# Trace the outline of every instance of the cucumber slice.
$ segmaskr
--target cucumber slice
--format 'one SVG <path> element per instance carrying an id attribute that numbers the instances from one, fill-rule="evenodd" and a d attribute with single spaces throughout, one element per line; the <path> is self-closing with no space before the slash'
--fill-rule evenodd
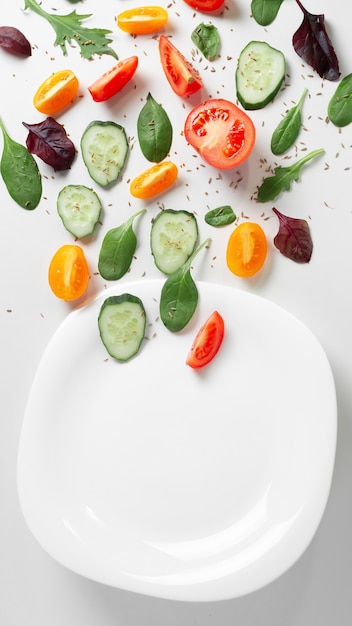
<path id="1" fill-rule="evenodd" d="M 236 71 L 236 84 L 237 96 L 239 101 L 246 110 L 253 110 L 262 108 L 272 100 L 279 90 L 284 79 L 286 68 L 286 61 L 283 53 L 265 42 L 255 41 L 251 41 L 242 51 L 240 54 Z"/>
<path id="2" fill-rule="evenodd" d="M 93 121 L 88 126 L 84 132 L 81 139 L 81 145 L 82 157 L 85 164 L 92 179 L 99 185 L 104 187 L 116 181 L 126 161 L 129 149 L 128 142 L 125 130 L 121 125 L 111 121 Z"/>
<path id="3" fill-rule="evenodd" d="M 98 325 L 101 339 L 109 355 L 118 361 L 125 362 L 135 355 L 139 350 L 145 334 L 146 320 L 146 315 L 143 303 L 138 297 L 127 293 L 109 297 L 105 299 L 101 307 L 98 319 Z"/>
<path id="4" fill-rule="evenodd" d="M 155 264 L 159 270 L 168 275 L 173 273 L 182 266 L 192 253 L 197 242 L 198 236 L 198 227 L 196 219 L 193 214 L 183 210 L 175 211 L 177 210 L 167 209 L 159 213 L 152 223 L 150 239 L 151 249 Z"/>
<path id="5" fill-rule="evenodd" d="M 99 220 L 102 208 L 101 202 L 95 191 L 83 185 L 67 185 L 59 192 L 57 200 L 57 211 L 66 229 L 77 238 L 80 239 L 91 235 L 95 227 Z"/>

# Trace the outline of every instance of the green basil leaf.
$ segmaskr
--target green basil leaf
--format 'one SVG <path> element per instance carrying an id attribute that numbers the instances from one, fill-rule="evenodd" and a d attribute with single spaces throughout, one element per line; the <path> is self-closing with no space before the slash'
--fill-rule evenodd
<path id="1" fill-rule="evenodd" d="M 328 116 L 330 120 L 335 126 L 342 127 L 352 123 L 352 72 L 343 78 L 337 87 L 328 105 Z"/>
<path id="2" fill-rule="evenodd" d="M 3 135 L 4 143 L 0 166 L 1 175 L 9 193 L 13 200 L 23 208 L 29 210 L 35 209 L 39 203 L 42 195 L 42 185 L 41 176 L 36 162 L 34 158 L 28 151 L 26 147 L 16 142 L 8 135 L 3 124 L 0 119 L 0 125 Z"/>
<path id="3" fill-rule="evenodd" d="M 191 34 L 192 41 L 204 56 L 207 60 L 212 61 L 218 56 L 220 48 L 220 38 L 218 30 L 213 24 L 200 23 L 193 31 Z"/>
<path id="4" fill-rule="evenodd" d="M 162 105 L 156 102 L 149 92 L 146 102 L 139 114 L 137 121 L 137 128 L 138 138 L 141 150 L 146 159 L 152 162 L 158 163 L 166 157 L 171 147 L 173 132 L 172 126 L 168 116 Z"/>
<path id="5" fill-rule="evenodd" d="M 277 15 L 283 0 L 252 0 L 251 5 L 251 12 L 253 16 L 257 23 L 263 26 L 267 26 L 273 22 Z"/>
<path id="6" fill-rule="evenodd" d="M 131 264 L 137 243 L 137 239 L 133 229 L 133 222 L 136 217 L 147 210 L 143 209 L 133 215 L 124 223 L 118 227 L 109 230 L 104 237 L 100 251 L 98 263 L 98 269 L 101 276 L 107 280 L 118 280 L 127 272 Z"/>
<path id="7" fill-rule="evenodd" d="M 271 140 L 271 149 L 274 155 L 280 155 L 287 151 L 295 142 L 301 129 L 302 118 L 301 111 L 303 101 L 308 90 L 305 88 L 297 104 L 293 107 L 289 109 L 274 131 Z"/>
<path id="8" fill-rule="evenodd" d="M 217 227 L 225 226 L 234 222 L 236 218 L 236 216 L 231 206 L 225 205 L 211 210 L 206 213 L 204 218 L 207 223 L 212 226 Z"/>

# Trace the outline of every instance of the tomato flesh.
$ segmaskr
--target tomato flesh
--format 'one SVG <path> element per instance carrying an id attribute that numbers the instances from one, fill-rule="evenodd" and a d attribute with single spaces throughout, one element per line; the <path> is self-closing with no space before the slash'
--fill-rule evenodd
<path id="1" fill-rule="evenodd" d="M 117 24 L 120 29 L 133 35 L 151 34 L 160 30 L 166 23 L 168 19 L 168 13 L 164 8 L 157 6 L 144 6 L 124 11 L 117 16 Z"/>
<path id="2" fill-rule="evenodd" d="M 219 350 L 223 340 L 225 328 L 222 316 L 216 311 L 214 311 L 197 333 L 186 360 L 186 364 L 195 369 L 203 367 L 212 361 Z"/>
<path id="3" fill-rule="evenodd" d="M 79 82 L 75 74 L 70 70 L 60 70 L 49 76 L 39 87 L 35 93 L 33 103 L 36 109 L 42 113 L 48 115 L 53 115 L 68 106 L 75 98 L 77 94 L 79 86 Z"/>
<path id="4" fill-rule="evenodd" d="M 231 234 L 228 243 L 226 254 L 226 260 L 228 267 L 232 273 L 240 277 L 249 277 L 257 273 L 262 267 L 265 261 L 267 254 L 267 241 L 265 233 L 259 224 L 252 222 L 244 222 L 235 228 Z"/>
<path id="5" fill-rule="evenodd" d="M 57 250 L 50 262 L 48 276 L 49 284 L 53 292 L 57 297 L 66 301 L 74 300 L 83 295 L 87 288 L 89 279 L 89 269 L 83 249 L 76 245 L 66 244 Z"/>
<path id="6" fill-rule="evenodd" d="M 159 50 L 161 62 L 165 75 L 171 87 L 176 94 L 183 97 L 193 94 L 203 87 L 203 84 L 198 73 L 175 46 L 171 42 L 165 35 L 161 35 L 159 39 Z"/>
<path id="7" fill-rule="evenodd" d="M 121 61 L 110 70 L 105 73 L 87 88 L 88 89 L 94 101 L 99 102 L 106 101 L 122 90 L 131 79 L 135 73 L 138 66 L 138 56 L 133 56 Z"/>
<path id="8" fill-rule="evenodd" d="M 195 148 L 205 161 L 212 166 L 221 169 L 231 169 L 240 165 L 249 158 L 255 143 L 256 134 L 255 127 L 250 117 L 232 102 L 222 99 L 210 99 L 199 104 L 191 110 L 186 119 L 184 130 L 186 141 Z"/>
<path id="9" fill-rule="evenodd" d="M 193 8 L 197 11 L 206 12 L 210 12 L 218 10 L 224 4 L 224 0 L 184 0 L 186 4 L 187 4 Z"/>
<path id="10" fill-rule="evenodd" d="M 137 198 L 143 199 L 147 199 L 161 193 L 170 187 L 175 182 L 178 175 L 178 168 L 172 161 L 164 161 L 163 162 L 156 164 L 149 168 L 139 175 L 131 182 L 130 189 L 131 195 Z"/>

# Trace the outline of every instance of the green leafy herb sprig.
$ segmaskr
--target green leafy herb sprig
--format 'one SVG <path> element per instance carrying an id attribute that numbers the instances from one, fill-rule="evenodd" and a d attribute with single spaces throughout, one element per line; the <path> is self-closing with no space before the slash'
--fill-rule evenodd
<path id="1" fill-rule="evenodd" d="M 125 222 L 121 225 L 108 231 L 103 240 L 99 256 L 98 267 L 100 275 L 107 280 L 118 280 L 127 272 L 131 264 L 137 243 L 137 239 L 133 229 L 133 223 L 136 217 L 145 213 L 146 209 L 142 209 L 133 215 Z"/>
<path id="2" fill-rule="evenodd" d="M 137 122 L 137 129 L 138 137 L 142 153 L 149 161 L 157 163 L 161 162 L 167 155 L 171 147 L 173 132 L 172 126 L 169 118 L 164 108 L 148 93 L 146 102 L 139 114 Z"/>
<path id="3" fill-rule="evenodd" d="M 301 129 L 302 119 L 301 109 L 305 97 L 308 91 L 307 88 L 305 88 L 297 104 L 289 109 L 274 131 L 271 140 L 271 151 L 276 155 L 281 155 L 292 147 L 298 137 Z"/>

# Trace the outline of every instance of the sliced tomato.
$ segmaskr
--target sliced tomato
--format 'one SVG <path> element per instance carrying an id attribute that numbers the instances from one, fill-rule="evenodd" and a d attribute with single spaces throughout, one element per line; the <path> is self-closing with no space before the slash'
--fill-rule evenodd
<path id="1" fill-rule="evenodd" d="M 75 300 L 84 294 L 87 288 L 89 280 L 89 269 L 83 249 L 79 246 L 71 244 L 66 244 L 57 250 L 52 259 L 49 266 L 48 276 L 49 284 L 53 292 L 57 297 L 67 301 Z"/>
<path id="2" fill-rule="evenodd" d="M 192 94 L 202 88 L 203 84 L 198 73 L 175 46 L 171 42 L 165 35 L 161 35 L 159 39 L 159 50 L 161 62 L 164 72 L 169 83 L 175 93 L 180 96 L 187 96 Z"/>
<path id="3" fill-rule="evenodd" d="M 228 100 L 222 99 L 210 99 L 199 104 L 190 111 L 186 119 L 184 130 L 187 142 L 196 149 L 205 161 L 212 166 L 219 169 L 231 169 L 239 166 L 249 157 L 254 147 L 256 135 L 255 127 L 251 119 L 244 111 Z"/>
<path id="4" fill-rule="evenodd" d="M 186 364 L 195 369 L 203 367 L 209 363 L 215 356 L 219 350 L 223 340 L 225 328 L 222 316 L 216 311 L 214 311 L 197 333 L 186 360 Z"/>
<path id="5" fill-rule="evenodd" d="M 212 12 L 218 10 L 224 4 L 224 0 L 184 0 L 186 3 L 197 11 L 204 12 Z"/>
<path id="6" fill-rule="evenodd" d="M 151 34 L 160 30 L 166 23 L 168 19 L 168 12 L 163 8 L 159 6 L 143 6 L 123 11 L 117 17 L 117 24 L 120 29 L 133 35 Z"/>
<path id="7" fill-rule="evenodd" d="M 94 101 L 99 102 L 106 101 L 122 90 L 131 79 L 135 73 L 138 65 L 138 56 L 132 56 L 130 57 L 118 62 L 113 68 L 106 72 L 88 87 L 88 89 Z"/>
<path id="8" fill-rule="evenodd" d="M 249 277 L 257 273 L 262 267 L 265 261 L 267 254 L 267 238 L 261 226 L 254 222 L 242 222 L 231 234 L 228 243 L 226 254 L 226 259 L 228 267 L 232 273 L 240 277 Z"/>
<path id="9" fill-rule="evenodd" d="M 146 199 L 150 198 L 161 193 L 167 189 L 176 181 L 178 174 L 178 168 L 172 161 L 163 161 L 152 166 L 139 175 L 131 181 L 130 189 L 131 195 L 137 198 Z"/>
<path id="10" fill-rule="evenodd" d="M 44 80 L 35 93 L 33 103 L 36 109 L 42 113 L 48 115 L 53 115 L 73 102 L 77 94 L 79 86 L 79 82 L 76 76 L 72 70 L 60 70 L 51 74 L 48 78 Z"/>

